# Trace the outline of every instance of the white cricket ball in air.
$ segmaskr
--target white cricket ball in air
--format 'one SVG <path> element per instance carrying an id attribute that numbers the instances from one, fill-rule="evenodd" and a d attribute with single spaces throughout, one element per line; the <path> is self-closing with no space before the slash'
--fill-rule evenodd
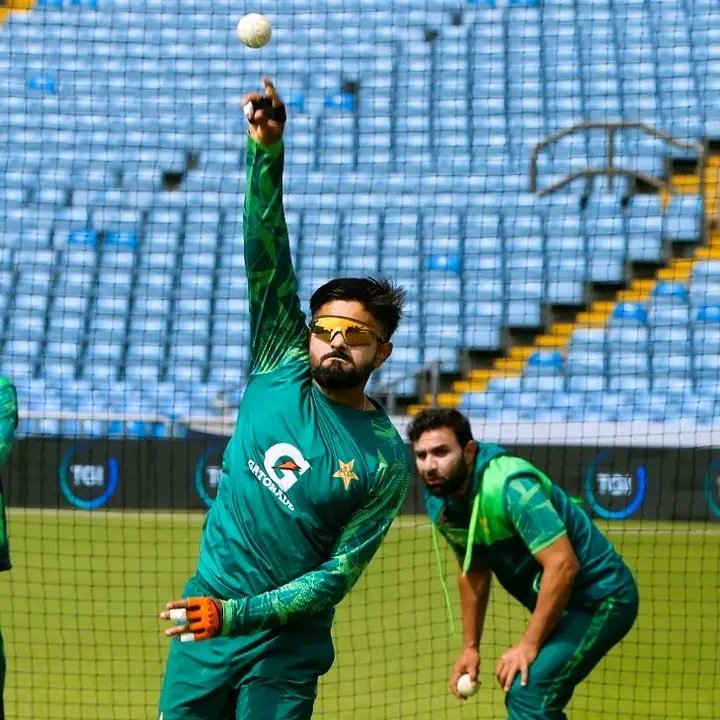
<path id="1" fill-rule="evenodd" d="M 271 24 L 267 18 L 263 15 L 258 13 L 249 13 L 240 20 L 237 27 L 237 35 L 240 41 L 249 48 L 257 49 L 267 44 L 271 37 L 272 31 Z"/>
<path id="2" fill-rule="evenodd" d="M 474 683 L 468 673 L 465 673 L 459 677 L 456 685 L 456 689 L 461 696 L 465 698 L 471 697 L 477 693 L 479 688 L 479 683 Z"/>

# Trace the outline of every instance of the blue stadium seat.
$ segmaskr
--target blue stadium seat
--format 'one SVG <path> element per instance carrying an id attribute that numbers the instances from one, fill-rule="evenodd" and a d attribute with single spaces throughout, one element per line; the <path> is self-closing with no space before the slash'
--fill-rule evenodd
<path id="1" fill-rule="evenodd" d="M 637 367 L 635 372 L 626 374 L 615 374 L 613 373 L 608 375 L 607 386 L 610 391 L 617 391 L 626 393 L 635 397 L 639 396 L 641 397 L 649 393 L 652 387 L 651 377 L 645 368 Z M 627 421 L 635 421 L 639 420 L 637 408 L 628 408 L 624 417 L 617 419 Z"/>
<path id="2" fill-rule="evenodd" d="M 480 316 L 470 316 L 467 321 L 463 343 L 467 347 L 478 350 L 500 350 L 503 346 L 503 325 L 494 318 L 487 320 Z"/>
<path id="3" fill-rule="evenodd" d="M 531 390 L 539 392 L 560 392 L 565 388 L 564 365 L 563 353 L 553 350 L 542 351 L 538 350 L 528 357 L 522 376 L 522 384 L 523 390 Z"/>
<path id="4" fill-rule="evenodd" d="M 522 389 L 522 378 L 519 376 L 507 376 L 509 377 L 493 378 L 488 382 L 486 393 L 495 393 L 517 397 L 520 393 Z"/>
<path id="5" fill-rule="evenodd" d="M 577 329 L 571 337 L 567 350 L 567 357 L 565 362 L 566 372 L 569 376 L 594 376 L 603 375 L 606 369 L 605 330 L 601 328 Z"/>
<path id="6" fill-rule="evenodd" d="M 678 353 L 663 353 L 657 352 L 652 354 L 651 363 L 651 372 L 653 376 L 653 385 L 659 380 L 658 384 L 662 383 L 665 379 L 675 376 L 692 380 L 693 374 L 693 362 L 691 357 L 686 352 Z"/>
<path id="7" fill-rule="evenodd" d="M 606 343 L 608 350 L 641 350 L 646 352 L 648 348 L 649 338 L 649 330 L 647 326 L 623 323 L 611 323 L 608 327 L 606 333 Z"/>
<path id="8" fill-rule="evenodd" d="M 687 287 L 685 283 L 673 281 L 658 281 L 655 285 L 651 294 L 651 302 L 656 305 L 660 304 L 665 305 L 675 304 L 687 305 L 689 301 L 689 296 Z"/>
<path id="9" fill-rule="evenodd" d="M 652 352 L 657 352 L 664 353 L 671 352 L 678 353 L 682 352 L 689 353 L 691 346 L 691 331 L 687 318 L 685 324 L 680 324 L 670 323 L 668 324 L 655 322 L 650 324 L 650 339 Z"/>
<path id="10" fill-rule="evenodd" d="M 720 354 L 720 318 L 712 322 L 696 322 L 693 327 L 692 338 L 693 354 L 697 355 L 708 354 Z"/>
<path id="11" fill-rule="evenodd" d="M 425 263 L 425 269 L 430 272 L 435 271 L 441 272 L 448 271 L 460 275 L 462 259 L 460 254 L 436 254 L 434 253 L 427 256 Z"/>
<path id="12" fill-rule="evenodd" d="M 712 307 L 720 304 L 720 277 L 710 276 L 706 277 L 700 276 L 692 276 L 689 293 L 690 304 L 695 308 Z"/>
<path id="13" fill-rule="evenodd" d="M 499 250 L 501 237 L 500 218 L 497 212 L 497 208 L 492 208 L 476 210 L 470 207 L 464 215 L 462 229 L 464 236 L 466 254 L 470 255 L 477 251 L 491 252 Z"/>
<path id="14" fill-rule="evenodd" d="M 663 235 L 666 240 L 676 242 L 700 243 L 702 237 L 703 209 L 702 199 L 699 195 L 687 194 L 677 194 L 672 197 L 667 209 L 664 220 Z"/>
<path id="15" fill-rule="evenodd" d="M 475 393 L 467 393 L 463 394 L 459 405 L 459 410 L 464 413 L 468 414 L 471 418 L 476 415 L 486 418 L 499 408 L 496 399 L 490 393 L 484 393 L 479 392 Z"/>
<path id="16" fill-rule="evenodd" d="M 547 351 L 534 351 L 528 358 L 524 370 L 525 375 L 535 374 L 542 375 L 555 375 L 563 373 L 564 361 L 562 353 L 558 351 L 551 350 Z"/>
<path id="17" fill-rule="evenodd" d="M 720 280 L 720 260 L 712 260 L 702 261 L 698 260 L 693 264 L 691 274 L 692 281 L 702 278 L 716 278 Z"/>
<path id="18" fill-rule="evenodd" d="M 611 324 L 644 325 L 647 321 L 647 310 L 645 305 L 641 303 L 627 302 L 620 302 L 615 305 L 611 317 Z"/>
<path id="19" fill-rule="evenodd" d="M 542 326 L 542 302 L 541 287 L 535 286 L 531 288 L 526 286 L 526 292 L 536 294 L 531 300 L 524 297 L 515 299 L 509 298 L 507 302 L 507 324 L 512 327 L 523 328 L 538 328 Z"/>
<path id="20" fill-rule="evenodd" d="M 663 258 L 663 217 L 657 195 L 635 195 L 630 203 L 627 216 L 628 240 L 628 256 L 632 261 L 651 262 L 660 262 Z"/>
<path id="21" fill-rule="evenodd" d="M 658 282 L 653 291 L 647 309 L 647 320 L 650 327 L 654 330 L 658 328 L 687 328 L 690 320 L 689 292 L 687 286 L 682 283 Z"/>
<path id="22" fill-rule="evenodd" d="M 720 387 L 720 357 L 714 354 L 701 353 L 703 354 L 695 354 L 693 358 L 693 370 L 696 383 L 698 388 L 703 388 L 707 391 L 709 389 L 713 390 L 712 394 L 718 394 L 718 390 L 714 390 L 715 386 Z"/>
<path id="23" fill-rule="evenodd" d="M 53 307 L 48 314 L 47 320 L 48 324 L 46 338 L 48 342 L 58 341 L 65 343 L 70 342 L 77 348 L 82 347 L 82 343 L 84 336 L 86 317 L 86 307 L 87 303 L 83 303 L 80 310 L 68 309 L 67 304 L 64 308 Z"/>
<path id="24" fill-rule="evenodd" d="M 555 304 L 574 304 L 579 305 L 585 303 L 586 286 L 588 275 L 587 259 L 584 250 L 578 252 L 569 249 L 565 250 L 548 251 L 545 264 L 547 277 L 546 290 L 546 298 L 548 302 Z"/>
<path id="25" fill-rule="evenodd" d="M 186 235 L 216 235 L 220 224 L 220 213 L 218 208 L 212 207 L 194 207 L 190 206 L 186 214 L 184 227 Z"/>

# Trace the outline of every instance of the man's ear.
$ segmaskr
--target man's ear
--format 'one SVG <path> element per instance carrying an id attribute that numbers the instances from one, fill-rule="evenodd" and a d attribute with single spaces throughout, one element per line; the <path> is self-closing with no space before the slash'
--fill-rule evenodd
<path id="1" fill-rule="evenodd" d="M 384 363 L 390 356 L 393 350 L 393 346 L 391 342 L 385 342 L 379 344 L 375 355 L 373 368 L 376 370 L 381 367 Z"/>
<path id="2" fill-rule="evenodd" d="M 470 440 L 463 449 L 463 458 L 466 464 L 470 465 L 473 464 L 477 453 L 477 442 L 474 440 Z"/>

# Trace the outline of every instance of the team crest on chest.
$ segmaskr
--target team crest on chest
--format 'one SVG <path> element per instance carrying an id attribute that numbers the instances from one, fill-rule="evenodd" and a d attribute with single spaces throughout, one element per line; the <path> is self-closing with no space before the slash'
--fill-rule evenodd
<path id="1" fill-rule="evenodd" d="M 359 478 L 354 469 L 355 459 L 346 462 L 339 460 L 339 468 L 332 476 L 332 477 L 341 479 L 346 490 L 348 489 L 353 480 L 358 480 Z"/>

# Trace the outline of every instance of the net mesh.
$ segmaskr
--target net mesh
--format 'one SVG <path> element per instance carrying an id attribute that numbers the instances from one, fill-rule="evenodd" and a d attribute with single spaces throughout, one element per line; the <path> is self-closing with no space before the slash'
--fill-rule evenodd
<path id="1" fill-rule="evenodd" d="M 165 601 L 177 595 L 195 563 L 203 510 L 213 503 L 221 454 L 246 380 L 249 334 L 242 231 L 246 126 L 239 99 L 270 74 L 287 105 L 285 207 L 304 309 L 314 288 L 336 276 L 387 275 L 408 291 L 408 314 L 395 337 L 393 357 L 372 379 L 371 389 L 403 426 L 409 413 L 431 403 L 460 407 L 472 417 L 476 437 L 504 443 L 533 459 L 586 504 L 637 574 L 643 603 L 636 629 L 575 692 L 572 718 L 716 718 L 720 493 L 715 422 L 720 374 L 720 254 L 716 227 L 720 66 L 720 11 L 712 0 L 507 2 L 339 0 L 259 0 L 252 6 L 194 0 L 6 0 L 0 5 L 0 369 L 18 387 L 21 421 L 12 460 L 4 476 L 14 568 L 0 593 L 8 670 L 5 693 L 8 718 L 154 718 L 167 646 L 155 617 Z M 321 718 L 504 717 L 503 696 L 492 676 L 495 661 L 521 634 L 527 616 L 496 587 L 484 638 L 481 695 L 460 706 L 445 688 L 461 640 L 450 633 L 418 487 L 414 484 L 403 512 L 370 569 L 337 613 L 335 666 L 322 681 L 315 714 Z M 243 11 L 264 12 L 273 23 L 273 41 L 258 51 L 241 46 L 233 30 Z M 454 560 L 442 549 L 456 618 Z"/>

